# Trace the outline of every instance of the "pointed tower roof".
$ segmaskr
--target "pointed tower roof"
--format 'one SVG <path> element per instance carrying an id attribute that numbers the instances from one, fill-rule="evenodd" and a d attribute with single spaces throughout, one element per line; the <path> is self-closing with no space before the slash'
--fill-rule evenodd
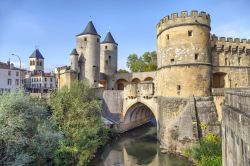
<path id="1" fill-rule="evenodd" d="M 44 58 L 38 49 L 34 49 L 36 50 L 31 54 L 29 58 L 35 58 L 40 59 L 44 59 Z"/>
<path id="2" fill-rule="evenodd" d="M 103 42 L 101 43 L 112 43 L 118 45 L 115 41 L 111 33 L 109 32 L 108 32 Z"/>
<path id="3" fill-rule="evenodd" d="M 86 27 L 84 31 L 76 36 L 79 36 L 88 34 L 95 35 L 101 36 L 97 33 L 97 32 L 94 26 L 92 21 L 89 21 L 89 22 Z"/>
<path id="4" fill-rule="evenodd" d="M 71 55 L 80 55 L 76 52 L 78 51 L 74 48 L 70 54 Z"/>

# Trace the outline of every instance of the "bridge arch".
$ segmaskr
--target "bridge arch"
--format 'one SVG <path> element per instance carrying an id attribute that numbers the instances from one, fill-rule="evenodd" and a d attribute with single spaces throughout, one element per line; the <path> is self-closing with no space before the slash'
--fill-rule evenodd
<path id="1" fill-rule="evenodd" d="M 156 113 L 156 110 L 147 104 L 142 102 L 136 102 L 127 107 L 128 108 L 124 110 L 123 115 L 123 120 L 122 129 L 125 131 L 129 130 L 144 124 L 148 122 L 154 118 L 158 129 L 158 117 Z"/>

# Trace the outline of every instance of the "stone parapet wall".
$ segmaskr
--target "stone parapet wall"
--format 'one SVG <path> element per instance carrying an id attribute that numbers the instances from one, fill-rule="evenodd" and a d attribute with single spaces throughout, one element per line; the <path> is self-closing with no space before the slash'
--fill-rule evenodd
<path id="1" fill-rule="evenodd" d="M 159 34 L 166 29 L 172 28 L 177 26 L 196 25 L 201 25 L 206 26 L 210 28 L 210 15 L 205 12 L 202 11 L 198 13 L 199 12 L 194 10 L 190 12 L 190 14 L 186 11 L 182 11 L 179 17 L 178 13 L 172 13 L 171 15 L 167 16 L 166 16 L 162 19 L 160 21 L 157 25 L 157 35 L 161 35 Z"/>
<path id="2" fill-rule="evenodd" d="M 226 92 L 225 97 L 225 102 L 222 111 L 222 152 L 223 166 L 249 166 L 250 164 L 250 127 L 250 118 L 249 114 L 250 110 L 250 90 L 235 90 Z"/>
<path id="3" fill-rule="evenodd" d="M 250 89 L 245 89 L 247 90 L 235 91 L 228 91 L 225 95 L 225 104 L 228 106 L 238 110 L 245 113 L 246 114 L 250 115 Z"/>

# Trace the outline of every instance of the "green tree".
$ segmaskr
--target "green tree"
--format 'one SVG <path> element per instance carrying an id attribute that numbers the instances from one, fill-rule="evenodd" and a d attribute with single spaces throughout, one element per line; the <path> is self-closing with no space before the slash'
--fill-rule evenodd
<path id="1" fill-rule="evenodd" d="M 132 71 L 130 72 L 144 72 L 153 71 L 157 70 L 157 55 L 155 51 L 151 52 L 146 52 L 141 56 L 136 55 L 138 54 L 131 54 L 128 56 L 127 63 L 128 68 Z"/>
<path id="2" fill-rule="evenodd" d="M 60 165 L 86 165 L 93 158 L 95 153 L 99 147 L 105 144 L 108 138 L 107 130 L 103 127 L 103 123 L 101 119 L 101 113 L 100 102 L 95 98 L 93 93 L 91 89 L 83 82 L 74 82 L 69 89 L 65 88 L 58 92 L 55 92 L 51 97 L 50 102 L 54 118 L 57 122 L 61 131 L 64 133 L 64 139 L 61 141 L 60 146 L 56 153 L 56 163 Z"/>
<path id="3" fill-rule="evenodd" d="M 46 107 L 37 100 L 32 99 L 30 96 L 25 94 L 21 92 L 14 92 L 0 95 L 0 165 L 45 165 L 52 164 L 52 162 L 54 151 L 57 147 L 60 139 L 62 138 L 62 134 L 58 132 L 57 127 L 53 120 L 50 117 L 50 115 Z"/>

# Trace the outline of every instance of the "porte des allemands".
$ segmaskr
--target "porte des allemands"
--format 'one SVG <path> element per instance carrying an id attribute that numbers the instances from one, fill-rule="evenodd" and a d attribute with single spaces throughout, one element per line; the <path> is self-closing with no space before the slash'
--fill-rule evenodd
<path id="1" fill-rule="evenodd" d="M 210 15 L 204 12 L 191 11 L 190 13 L 183 11 L 180 14 L 174 13 L 161 19 L 156 27 L 157 51 L 157 71 L 152 72 L 130 73 L 117 73 L 118 45 L 109 31 L 104 40 L 100 41 L 101 38 L 90 20 L 84 31 L 76 36 L 76 48 L 74 48 L 70 55 L 71 66 L 65 66 L 56 68 L 59 89 L 65 86 L 69 86 L 73 80 L 85 80 L 95 89 L 102 102 L 103 110 L 103 116 L 116 124 L 121 132 L 132 129 L 146 123 L 153 117 L 156 119 L 157 129 L 157 136 L 163 147 L 168 150 L 174 152 L 182 152 L 185 147 L 190 145 L 201 137 L 211 132 L 222 135 L 223 141 L 223 165 L 249 165 L 250 125 L 249 117 L 250 111 L 250 40 L 235 38 L 218 37 L 210 32 L 211 28 L 210 23 Z"/>

